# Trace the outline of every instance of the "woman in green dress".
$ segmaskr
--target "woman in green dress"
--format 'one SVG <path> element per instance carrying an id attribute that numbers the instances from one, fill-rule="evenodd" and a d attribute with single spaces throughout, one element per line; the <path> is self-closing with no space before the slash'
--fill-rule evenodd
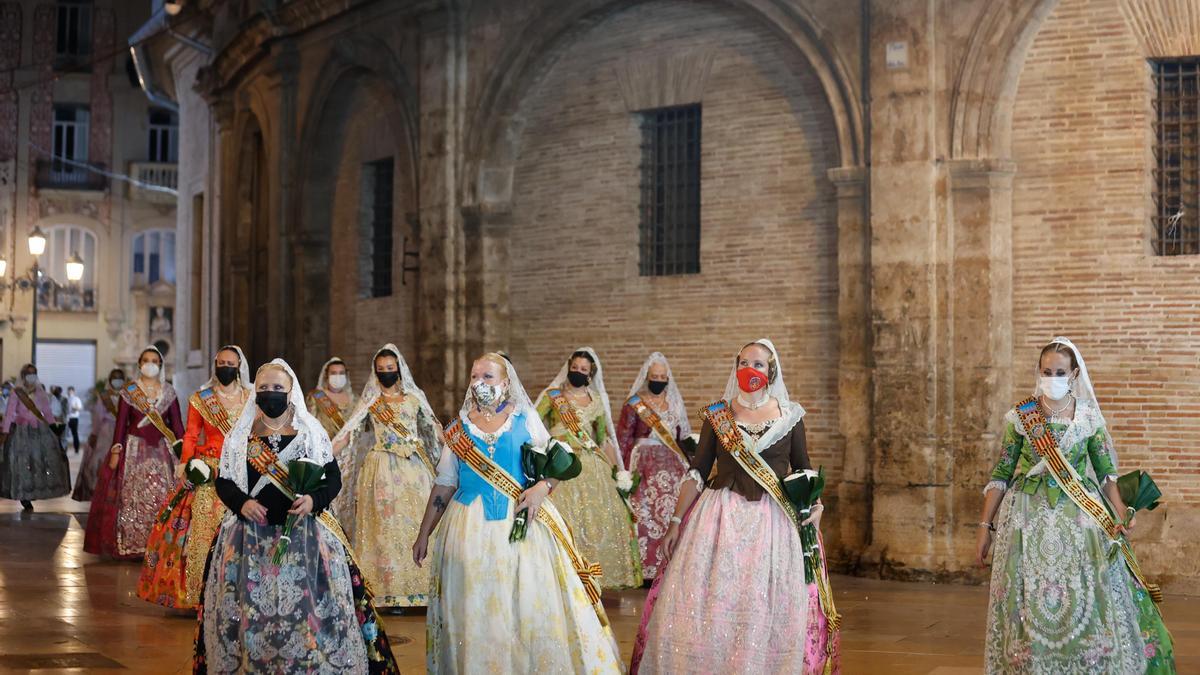
<path id="1" fill-rule="evenodd" d="M 1041 351 L 1037 396 L 1021 403 L 1008 412 L 1001 454 L 985 490 L 985 502 L 977 540 L 977 562 L 982 566 L 995 539 L 985 645 L 985 670 L 990 673 L 1175 673 L 1172 642 L 1151 594 L 1158 589 L 1147 585 L 1125 539 L 1136 523 L 1117 490 L 1116 454 L 1082 357 L 1071 341 L 1058 337 Z"/>
<path id="2" fill-rule="evenodd" d="M 606 591 L 640 586 L 642 582 L 640 555 L 630 510 L 617 488 L 629 491 L 632 478 L 623 465 L 616 441 L 609 399 L 604 385 L 602 365 L 594 350 L 587 346 L 573 352 L 550 385 L 539 397 L 536 408 L 551 436 L 568 444 L 581 459 L 583 472 L 577 478 L 562 483 L 556 491 L 555 501 L 574 534 L 576 542 L 585 558 L 600 565 L 602 569 L 601 585 Z"/>

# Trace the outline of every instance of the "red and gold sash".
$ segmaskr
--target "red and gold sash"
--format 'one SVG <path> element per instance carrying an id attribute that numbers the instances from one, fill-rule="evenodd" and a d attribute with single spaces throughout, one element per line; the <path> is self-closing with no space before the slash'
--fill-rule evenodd
<path id="1" fill-rule="evenodd" d="M 19 400 L 24 406 L 30 412 L 39 420 L 44 424 L 51 427 L 51 424 L 45 417 L 43 413 L 30 396 L 23 388 L 15 387 L 13 389 Z"/>
<path id="2" fill-rule="evenodd" d="M 794 523 L 798 532 L 803 520 L 783 491 L 780 479 L 759 454 L 746 447 L 741 430 L 737 426 L 728 402 L 721 400 L 700 410 L 701 417 L 709 423 L 723 449 L 727 451 L 747 474 L 778 504 Z M 827 621 L 830 636 L 829 645 L 833 644 L 834 633 L 840 629 L 840 617 L 835 608 L 827 574 L 822 567 L 815 576 L 820 604 Z"/>
<path id="3" fill-rule="evenodd" d="M 345 420 L 337 404 L 322 390 L 318 388 L 312 391 L 311 395 L 326 415 L 332 421 L 339 431 L 345 426 Z"/>
<path id="4" fill-rule="evenodd" d="M 1016 411 L 1028 438 L 1039 457 L 1044 460 L 1059 485 L 1080 510 L 1086 513 L 1103 529 L 1110 539 L 1118 544 L 1130 572 L 1157 603 L 1161 603 L 1163 598 L 1161 589 L 1158 585 L 1149 583 L 1143 575 L 1128 541 L 1117 532 L 1117 524 L 1106 507 L 1097 497 L 1086 490 L 1078 473 L 1063 455 L 1057 440 L 1047 427 L 1047 423 L 1035 398 L 1031 397 L 1017 404 Z"/>
<path id="5" fill-rule="evenodd" d="M 125 387 L 124 392 L 132 405 L 145 416 L 167 441 L 168 445 L 174 446 L 178 440 L 157 409 L 150 404 L 144 392 L 136 382 Z"/>
<path id="6" fill-rule="evenodd" d="M 594 439 L 582 428 L 582 422 L 575 407 L 565 396 L 561 389 L 552 388 L 547 391 L 547 395 L 554 406 L 562 423 L 576 438 L 584 448 L 596 453 L 607 462 L 609 461 Z"/>
<path id="7" fill-rule="evenodd" d="M 635 395 L 629 399 L 627 403 L 632 406 L 639 417 L 656 435 L 664 445 L 675 452 L 685 463 L 689 465 L 690 461 L 686 454 L 678 444 L 674 434 L 666 428 L 660 416 L 639 396 Z"/>
<path id="8" fill-rule="evenodd" d="M 105 391 L 100 391 L 98 395 L 101 402 L 110 415 L 115 419 L 117 417 L 118 411 L 116 400 Z"/>
<path id="9" fill-rule="evenodd" d="M 402 439 L 406 439 L 412 444 L 415 452 L 429 470 L 430 474 L 436 476 L 436 468 L 427 453 L 423 443 L 419 438 L 411 434 L 395 414 L 392 408 L 380 396 L 372 404 L 369 409 L 373 417 L 388 427 Z"/>
<path id="10" fill-rule="evenodd" d="M 252 435 L 247 442 L 247 459 L 253 468 L 268 479 L 287 499 L 294 501 L 298 496 L 291 488 L 289 482 L 289 476 L 287 468 L 278 461 L 278 457 L 261 438 Z M 353 559 L 354 555 L 349 541 L 337 520 L 328 510 L 324 510 L 315 518 L 321 523 L 341 542 L 346 549 L 348 555 Z"/>
<path id="11" fill-rule="evenodd" d="M 223 435 L 227 435 L 232 428 L 233 422 L 228 413 L 219 400 L 213 389 L 205 388 L 192 395 L 189 400 L 189 404 L 203 417 L 208 424 L 220 430 Z"/>
<path id="12" fill-rule="evenodd" d="M 551 533 L 567 554 L 602 625 L 608 627 L 607 616 L 600 601 L 601 591 L 597 578 L 603 574 L 599 564 L 589 563 L 575 547 L 573 535 L 570 528 L 548 497 L 542 503 L 536 517 Z M 519 502 L 522 490 L 519 484 L 510 474 L 479 450 L 476 444 L 467 434 L 460 419 L 456 419 L 445 430 L 446 445 L 464 462 L 500 493 L 506 495 L 515 503 Z"/>

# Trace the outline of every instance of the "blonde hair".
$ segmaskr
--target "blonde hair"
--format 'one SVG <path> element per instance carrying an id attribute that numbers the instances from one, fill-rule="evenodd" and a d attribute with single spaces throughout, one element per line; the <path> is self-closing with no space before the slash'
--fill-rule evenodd
<path id="1" fill-rule="evenodd" d="M 756 346 L 766 351 L 768 355 L 767 361 L 768 363 L 768 382 L 773 385 L 777 377 L 778 369 L 776 359 L 773 350 L 765 344 L 756 341 L 745 344 L 739 351 L 735 359 L 735 370 L 740 359 L 741 353 L 750 346 Z"/>
<path id="2" fill-rule="evenodd" d="M 268 371 L 276 371 L 283 374 L 294 387 L 296 382 L 293 382 L 291 377 L 283 366 L 273 363 L 266 363 L 259 367 L 256 372 L 255 379 L 254 377 L 256 383 L 260 375 Z"/>
<path id="3" fill-rule="evenodd" d="M 484 361 L 492 363 L 500 367 L 501 372 L 505 381 L 508 381 L 507 366 L 509 365 L 509 361 L 501 354 L 497 352 L 489 352 L 480 356 L 475 362 Z"/>

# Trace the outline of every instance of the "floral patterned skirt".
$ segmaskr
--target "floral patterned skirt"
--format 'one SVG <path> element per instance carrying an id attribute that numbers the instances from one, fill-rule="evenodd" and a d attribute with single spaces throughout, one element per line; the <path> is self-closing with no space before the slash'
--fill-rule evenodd
<path id="1" fill-rule="evenodd" d="M 226 510 L 216 493 L 212 482 L 191 488 L 182 482 L 157 518 L 147 541 L 147 548 L 137 589 L 138 596 L 149 602 L 172 608 L 193 608 L 199 603 L 205 561 Z M 181 499 L 171 509 L 167 508 L 181 492 Z M 209 462 L 215 471 L 216 459 L 212 458 Z"/>
<path id="2" fill-rule="evenodd" d="M 411 547 L 416 539 L 434 478 L 416 453 L 406 458 L 384 451 L 372 451 L 365 456 L 356 478 L 355 527 L 353 537 L 353 547 L 364 572 L 371 581 L 377 603 L 381 607 L 424 606 L 430 583 L 429 568 L 418 568 L 412 561 Z"/>
<path id="3" fill-rule="evenodd" d="M 577 478 L 562 482 L 555 490 L 553 499 L 564 519 L 573 531 L 578 549 L 588 561 L 599 564 L 602 568 L 601 585 L 604 590 L 615 590 L 640 586 L 643 581 L 636 534 L 629 511 L 617 491 L 610 464 L 594 452 L 578 451 L 583 469 Z"/>
<path id="4" fill-rule="evenodd" d="M 45 425 L 34 426 L 14 425 L 0 452 L 0 498 L 19 500 L 34 500 L 55 498 L 67 494 L 71 489 L 70 484 L 68 460 L 57 436 Z"/>
<path id="5" fill-rule="evenodd" d="M 767 495 L 755 503 L 728 489 L 705 490 L 692 509 L 668 569 L 656 583 L 655 599 L 646 629 L 644 647 L 638 667 L 640 673 L 688 673 L 711 672 L 716 668 L 725 673 L 805 673 L 809 633 L 822 627 L 810 624 L 810 592 L 804 581 L 804 557 L 800 538 L 792 519 Z"/>
<path id="6" fill-rule="evenodd" d="M 1055 506 L 1043 495 L 1010 490 L 1001 505 L 994 551 L 985 643 L 985 668 L 988 673 L 1119 673 L 1174 672 L 1173 646 L 1157 608 L 1146 592 L 1135 582 L 1117 548 L 1107 545 L 1107 537 L 1097 524 L 1065 497 Z"/>
<path id="7" fill-rule="evenodd" d="M 642 572 L 645 579 L 655 579 L 665 562 L 659 546 L 670 525 L 670 519 L 674 513 L 680 482 L 688 467 L 675 451 L 661 444 L 641 443 L 634 449 L 631 470 L 637 471 L 642 477 L 638 489 L 630 498 L 636 518 L 637 539 L 642 565 Z"/>
<path id="8" fill-rule="evenodd" d="M 297 521 L 289 547 L 279 566 L 270 562 L 283 527 L 270 525 L 263 526 L 228 517 L 222 526 L 210 555 L 197 634 L 195 671 L 213 673 L 255 672 L 274 673 L 398 673 L 387 640 L 370 599 L 369 590 L 340 539 L 311 516 Z"/>
<path id="9" fill-rule="evenodd" d="M 480 498 L 468 506 L 452 500 L 436 533 L 430 564 L 435 575 L 427 617 L 427 665 L 429 673 L 481 674 L 504 673 L 619 673 L 623 669 L 611 627 L 595 612 L 569 559 L 545 526 L 532 520 L 525 540 L 512 544 L 508 539 L 513 517 L 511 501 L 506 519 L 486 520 Z"/>

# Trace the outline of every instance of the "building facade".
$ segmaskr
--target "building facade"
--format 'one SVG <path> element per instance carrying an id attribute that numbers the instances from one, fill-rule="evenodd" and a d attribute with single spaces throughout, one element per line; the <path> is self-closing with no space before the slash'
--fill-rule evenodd
<path id="1" fill-rule="evenodd" d="M 841 568 L 901 578 L 981 579 L 972 562 L 982 488 L 997 457 L 1004 411 L 1032 390 L 1038 348 L 1058 333 L 1081 344 L 1127 469 L 1148 469 L 1169 496 L 1164 507 L 1143 517 L 1138 543 L 1146 567 L 1172 587 L 1200 580 L 1198 438 L 1200 259 L 1197 27 L 1187 2 L 1116 0 L 713 0 L 527 0 L 520 2 L 293 2 L 265 5 L 204 0 L 183 5 L 175 21 L 198 27 L 208 53 L 186 80 L 208 110 L 203 210 L 178 225 L 199 281 L 176 302 L 200 326 L 194 343 L 206 355 L 222 341 L 238 341 L 256 362 L 283 354 L 311 385 L 321 362 L 337 353 L 361 375 L 380 343 L 400 344 L 439 413 L 458 409 L 472 357 L 487 349 L 507 349 L 531 390 L 544 386 L 573 348 L 589 343 L 605 357 L 608 385 L 618 401 L 649 351 L 666 352 L 691 407 L 719 397 L 737 348 L 762 335 L 776 340 L 792 396 L 806 407 L 812 456 L 832 477 L 828 529 Z"/>
<path id="2" fill-rule="evenodd" d="M 12 286 L 35 262 L 26 241 L 35 228 L 45 233 L 48 245 L 38 260 L 45 277 L 37 294 L 36 359 L 46 384 L 74 385 L 84 391 L 116 365 L 132 367 L 142 346 L 153 343 L 169 353 L 175 348 L 175 185 L 179 143 L 177 114 L 147 101 L 134 76 L 124 39 L 148 17 L 150 8 L 141 2 L 101 1 L 21 2 L 0 2 L 0 188 L 0 256 L 6 261 L 5 288 L 0 299 L 0 374 L 11 378 L 35 355 L 34 292 Z M 74 254 L 84 261 L 84 277 L 76 283 L 66 278 L 65 262 Z"/>

